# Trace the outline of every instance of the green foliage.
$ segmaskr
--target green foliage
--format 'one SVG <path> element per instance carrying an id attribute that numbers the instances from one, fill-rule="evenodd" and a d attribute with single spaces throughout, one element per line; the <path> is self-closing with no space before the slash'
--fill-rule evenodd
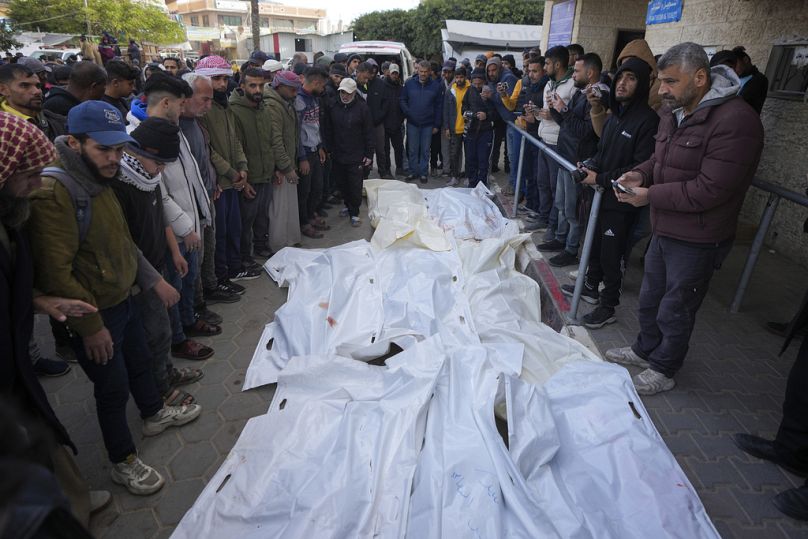
<path id="1" fill-rule="evenodd" d="M 91 34 L 99 35 L 103 30 L 118 36 L 161 44 L 169 44 L 185 41 L 185 34 L 182 26 L 169 18 L 163 10 L 151 4 L 129 0 L 88 0 L 88 5 L 85 9 L 83 0 L 12 0 L 9 4 L 9 18 L 14 19 L 17 29 L 32 31 L 40 30 L 46 32 L 77 34 L 86 32 L 86 20 L 90 21 Z"/>
<path id="2" fill-rule="evenodd" d="M 13 48 L 18 48 L 22 46 L 14 37 L 14 33 L 9 27 L 4 24 L 0 24 L 0 51 L 7 51 Z"/>
<path id="3" fill-rule="evenodd" d="M 390 40 L 404 42 L 413 54 L 420 57 L 430 57 L 441 54 L 441 40 L 440 31 L 447 19 L 453 19 L 492 23 L 540 25 L 543 19 L 544 2 L 540 0 L 422 0 L 418 7 L 408 10 L 376 11 L 362 15 L 353 21 L 353 30 L 359 40 Z"/>

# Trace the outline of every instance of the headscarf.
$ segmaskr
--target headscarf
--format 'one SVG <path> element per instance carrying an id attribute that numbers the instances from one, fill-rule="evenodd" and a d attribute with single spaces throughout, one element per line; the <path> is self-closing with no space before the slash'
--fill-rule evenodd
<path id="1" fill-rule="evenodd" d="M 278 88 L 278 86 L 283 85 L 290 86 L 296 88 L 300 88 L 301 84 L 299 77 L 292 72 L 287 70 L 277 72 L 275 76 L 272 83 L 273 88 Z"/>
<path id="2" fill-rule="evenodd" d="M 3 157 L 0 161 L 0 185 L 4 184 L 16 171 L 25 171 L 46 166 L 56 160 L 57 155 L 53 145 L 43 132 L 31 123 L 11 114 L 0 112 L 0 153 Z"/>

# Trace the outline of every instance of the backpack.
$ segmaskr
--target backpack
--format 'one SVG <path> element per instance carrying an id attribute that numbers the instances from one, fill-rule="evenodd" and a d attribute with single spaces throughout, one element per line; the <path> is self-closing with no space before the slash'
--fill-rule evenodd
<path id="1" fill-rule="evenodd" d="M 79 230 L 79 244 L 83 243 L 89 230 L 91 221 L 92 213 L 91 196 L 83 186 L 64 170 L 58 167 L 45 167 L 42 173 L 42 176 L 52 177 L 60 183 L 69 193 L 76 211 L 76 218 Z"/>

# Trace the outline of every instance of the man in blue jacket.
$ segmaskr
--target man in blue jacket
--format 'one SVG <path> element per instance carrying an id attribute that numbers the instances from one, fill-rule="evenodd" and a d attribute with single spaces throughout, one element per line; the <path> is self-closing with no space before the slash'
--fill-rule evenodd
<path id="1" fill-rule="evenodd" d="M 429 62 L 422 61 L 418 63 L 418 76 L 410 79 L 404 84 L 400 99 L 400 106 L 407 120 L 408 156 L 411 175 L 406 179 L 410 181 L 419 178 L 422 183 L 427 183 L 427 178 L 429 163 L 429 150 L 433 134 L 438 132 L 442 119 L 442 100 L 443 92 L 442 83 L 438 80 L 433 80 L 430 75 L 431 68 Z"/>

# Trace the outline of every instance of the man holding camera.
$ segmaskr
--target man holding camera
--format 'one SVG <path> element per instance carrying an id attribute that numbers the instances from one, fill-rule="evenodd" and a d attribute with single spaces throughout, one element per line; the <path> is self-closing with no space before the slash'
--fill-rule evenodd
<path id="1" fill-rule="evenodd" d="M 587 174 L 581 181 L 586 184 L 597 185 L 604 190 L 595 230 L 582 298 L 589 303 L 599 305 L 596 309 L 583 317 L 583 325 L 594 330 L 616 321 L 614 314 L 620 298 L 625 252 L 630 230 L 640 208 L 618 200 L 612 185 L 621 175 L 647 160 L 652 155 L 659 117 L 647 104 L 650 82 L 651 67 L 635 57 L 624 62 L 616 73 L 609 96 L 611 110 L 600 139 L 596 155 L 584 163 L 580 170 Z M 573 285 L 562 285 L 563 293 L 571 296 L 574 290 Z M 591 102 L 601 99 L 590 89 L 586 96 Z M 605 285 L 599 295 L 598 290 L 601 280 Z"/>

